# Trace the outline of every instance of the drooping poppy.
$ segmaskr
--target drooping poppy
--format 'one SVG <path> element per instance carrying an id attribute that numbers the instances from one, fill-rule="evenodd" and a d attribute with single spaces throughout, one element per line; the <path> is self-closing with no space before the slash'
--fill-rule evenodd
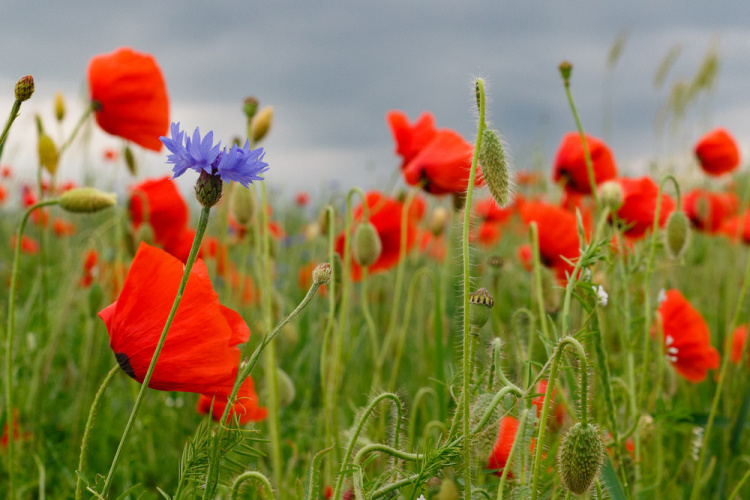
<path id="1" fill-rule="evenodd" d="M 613 181 L 621 186 L 623 194 L 623 203 L 616 213 L 617 217 L 622 220 L 629 226 L 624 233 L 627 237 L 638 238 L 644 236 L 647 231 L 652 228 L 655 216 L 659 189 L 656 183 L 648 176 L 635 179 L 625 178 L 618 178 Z M 676 209 L 676 202 L 668 195 L 662 192 L 661 205 L 658 226 L 663 227 L 672 211 Z"/>
<path id="2" fill-rule="evenodd" d="M 97 122 L 104 131 L 133 142 L 143 147 L 157 152 L 161 151 L 162 143 L 159 138 L 167 134 L 169 127 L 169 101 L 165 83 L 162 73 L 154 57 L 148 54 L 137 52 L 130 48 L 124 47 L 107 54 L 101 54 L 92 58 L 88 67 L 88 80 Z"/>
<path id="3" fill-rule="evenodd" d="M 258 398 L 254 386 L 253 378 L 247 378 L 243 383 L 239 390 L 235 401 L 227 416 L 226 423 L 230 423 L 237 414 L 240 425 L 264 420 L 267 416 L 267 408 L 258 406 Z M 201 394 L 197 403 L 196 409 L 199 414 L 207 414 L 211 412 L 212 419 L 216 422 L 220 420 L 225 410 L 228 403 L 226 396 L 217 396 L 214 398 Z"/>
<path id="4" fill-rule="evenodd" d="M 524 223 L 530 225 L 534 221 L 537 226 L 539 238 L 539 251 L 542 264 L 555 270 L 559 281 L 567 281 L 566 274 L 572 273 L 574 266 L 568 263 L 565 259 L 573 261 L 578 258 L 580 252 L 576 216 L 570 212 L 554 205 L 542 202 L 527 202 L 521 209 L 521 216 Z"/>
<path id="5" fill-rule="evenodd" d="M 193 392 L 213 396 L 226 396 L 231 393 L 238 370 L 240 351 L 237 345 L 248 340 L 250 332 L 240 315 L 219 303 L 218 296 L 213 289 L 205 264 L 198 259 L 191 271 L 181 302 L 170 328 L 151 380 L 149 387 L 159 390 Z M 183 263 L 158 248 L 141 243 L 132 263 L 118 300 L 98 313 L 108 329 L 111 347 L 119 364 L 129 376 L 142 383 L 176 295 L 183 273 Z"/>
<path id="6" fill-rule="evenodd" d="M 666 292 L 665 299 L 658 308 L 666 354 L 672 364 L 681 375 L 691 382 L 702 382 L 706 377 L 708 370 L 718 368 L 720 359 L 718 351 L 711 346 L 709 328 L 702 316 L 678 290 L 673 289 Z"/>
<path id="7" fill-rule="evenodd" d="M 83 266 L 83 275 L 79 283 L 82 287 L 87 288 L 91 286 L 98 273 L 98 253 L 95 249 L 91 249 L 86 254 Z"/>
<path id="8" fill-rule="evenodd" d="M 695 189 L 685 193 L 682 199 L 683 208 L 695 228 L 712 234 L 718 232 L 723 222 L 729 217 L 733 215 L 737 212 L 739 205 L 739 200 L 736 194 L 732 193 L 712 192 L 700 189 Z"/>
<path id="9" fill-rule="evenodd" d="M 366 201 L 369 211 L 369 221 L 376 229 L 382 244 L 382 250 L 379 257 L 369 268 L 370 273 L 389 269 L 398 263 L 400 254 L 403 203 L 387 197 L 381 193 L 372 191 L 366 194 Z M 415 220 L 425 208 L 415 198 L 410 207 L 407 222 L 406 235 L 407 239 L 406 246 L 407 254 L 416 242 L 416 230 Z M 352 259 L 351 263 L 352 277 L 356 282 L 361 278 L 362 268 Z M 336 243 L 336 252 L 343 257 L 344 247 L 344 235 L 342 232 L 338 237 Z M 354 221 L 359 222 L 362 218 L 363 210 L 361 205 L 354 212 Z"/>
<path id="10" fill-rule="evenodd" d="M 699 139 L 694 148 L 694 152 L 699 161 L 701 168 L 708 174 L 712 176 L 718 176 L 733 171 L 739 166 L 740 162 L 739 149 L 736 142 L 726 129 L 722 128 L 716 128 Z"/>
<path id="11" fill-rule="evenodd" d="M 591 185 L 585 160 L 583 143 L 578 132 L 571 132 L 564 135 L 557 151 L 553 169 L 553 181 L 558 182 L 563 181 L 565 190 L 581 194 L 591 194 Z M 617 171 L 614 156 L 605 142 L 595 137 L 585 134 L 586 142 L 591 157 L 595 184 L 598 185 L 617 176 Z"/>
<path id="12" fill-rule="evenodd" d="M 425 191 L 432 194 L 461 193 L 467 190 L 473 153 L 473 147 L 456 132 L 450 129 L 435 129 L 434 118 L 430 113 L 424 112 L 412 126 L 404 112 L 394 110 L 388 113 L 386 117 L 396 143 L 396 152 L 402 159 L 401 168 L 406 182 L 411 185 L 421 185 Z M 481 170 L 478 165 L 475 185 L 482 185 Z"/>
<path id="13" fill-rule="evenodd" d="M 747 347 L 748 329 L 748 325 L 740 325 L 734 331 L 732 337 L 731 360 L 734 364 L 739 365 L 744 354 L 744 351 Z M 748 358 L 748 366 L 750 366 L 750 355 Z"/>
<path id="14" fill-rule="evenodd" d="M 138 229 L 143 222 L 149 222 L 153 230 L 155 242 L 166 248 L 174 244 L 174 240 L 179 240 L 186 228 L 188 220 L 188 206 L 178 189 L 176 182 L 167 177 L 157 179 L 149 179 L 130 187 L 131 193 L 129 207 L 130 216 L 134 229 Z"/>

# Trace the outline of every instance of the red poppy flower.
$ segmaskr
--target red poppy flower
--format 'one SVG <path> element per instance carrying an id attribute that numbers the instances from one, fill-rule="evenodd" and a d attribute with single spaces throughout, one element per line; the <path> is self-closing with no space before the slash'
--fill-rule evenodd
<path id="1" fill-rule="evenodd" d="M 72 181 L 67 181 L 58 185 L 57 190 L 58 194 L 62 194 L 78 186 Z"/>
<path id="2" fill-rule="evenodd" d="M 19 411 L 14 407 L 12 414 L 13 433 L 14 443 L 18 443 L 18 442 L 31 439 L 34 433 L 28 432 L 21 432 L 18 422 Z M 2 434 L 0 437 L 0 447 L 7 447 L 9 443 L 9 426 L 7 421 L 4 426 Z"/>
<path id="3" fill-rule="evenodd" d="M 87 288 L 92 284 L 98 273 L 97 267 L 98 261 L 98 254 L 96 250 L 92 249 L 88 251 L 84 260 L 83 271 L 83 275 L 80 281 L 80 286 Z"/>
<path id="4" fill-rule="evenodd" d="M 369 268 L 370 273 L 389 269 L 397 264 L 399 259 L 401 240 L 401 226 L 403 207 L 403 203 L 387 197 L 378 192 L 371 192 L 366 194 L 366 202 L 370 212 L 369 220 L 376 229 L 381 240 L 382 248 L 380 256 Z M 416 227 L 414 223 L 424 208 L 423 204 L 414 199 L 412 202 L 407 219 L 406 236 L 407 234 L 406 252 L 410 251 L 416 240 Z M 352 276 L 355 281 L 361 280 L 361 267 L 352 259 L 351 263 Z M 343 256 L 344 244 L 344 235 L 342 232 L 338 237 L 336 244 L 336 252 Z M 354 212 L 354 221 L 360 221 L 362 217 L 362 209 L 360 205 Z"/>
<path id="5" fill-rule="evenodd" d="M 298 206 L 302 207 L 306 206 L 309 202 L 310 198 L 310 195 L 306 192 L 302 191 L 297 193 L 295 197 L 295 201 Z"/>
<path id="6" fill-rule="evenodd" d="M 58 237 L 68 236 L 75 233 L 75 226 L 71 223 L 60 218 L 55 218 L 52 223 L 53 230 Z"/>
<path id="7" fill-rule="evenodd" d="M 564 180 L 566 190 L 582 194 L 591 194 L 591 186 L 586 165 L 582 139 L 577 132 L 566 133 L 559 145 L 555 160 L 553 172 L 553 180 L 557 182 Z M 592 162 L 595 184 L 598 185 L 617 176 L 617 170 L 613 154 L 607 145 L 601 140 L 592 136 L 585 134 Z"/>
<path id="8" fill-rule="evenodd" d="M 724 220 L 737 212 L 739 204 L 739 198 L 733 193 L 724 193 L 712 192 L 699 189 L 695 189 L 686 193 L 682 198 L 684 211 L 698 230 L 705 231 L 712 234 L 718 232 Z"/>
<path id="9" fill-rule="evenodd" d="M 615 215 L 630 226 L 623 234 L 632 238 L 640 238 L 652 227 L 655 215 L 659 188 L 650 177 L 642 177 L 637 179 L 623 178 L 614 179 L 623 190 L 623 203 Z M 658 226 L 663 227 L 672 211 L 676 209 L 676 202 L 668 195 L 663 192 Z"/>
<path id="10" fill-rule="evenodd" d="M 181 232 L 177 235 L 168 239 L 164 244 L 164 250 L 176 258 L 184 263 L 187 262 L 192 246 L 195 237 L 196 231 L 188 228 L 183 228 Z M 199 250 L 198 257 L 202 257 L 202 250 Z"/>
<path id="11" fill-rule="evenodd" d="M 504 416 L 500 422 L 497 438 L 492 451 L 488 459 L 486 469 L 494 471 L 497 476 L 502 476 L 504 468 L 508 465 L 508 459 L 518 431 L 519 426 L 519 422 L 515 417 L 509 416 Z M 509 471 L 508 476 L 512 478 L 512 472 Z"/>
<path id="12" fill-rule="evenodd" d="M 150 179 L 131 187 L 131 194 L 129 206 L 130 216 L 134 229 L 138 229 L 143 221 L 149 222 L 153 230 L 155 242 L 166 248 L 181 238 L 188 222 L 188 206 L 179 191 L 175 182 L 168 177 L 157 179 Z"/>
<path id="13" fill-rule="evenodd" d="M 718 176 L 736 169 L 740 163 L 739 149 L 734 139 L 725 128 L 716 128 L 699 139 L 695 146 L 694 151 L 700 163 L 701 168 L 708 174 L 714 176 Z"/>
<path id="14" fill-rule="evenodd" d="M 479 201 L 475 207 L 475 211 L 481 222 L 473 237 L 482 246 L 489 247 L 495 244 L 500 240 L 502 228 L 510 219 L 517 208 L 515 203 L 506 207 L 499 207 L 493 198 L 489 197 Z"/>
<path id="15" fill-rule="evenodd" d="M 29 208 L 37 203 L 37 197 L 33 190 L 27 185 L 22 186 L 22 192 L 21 201 L 23 208 Z"/>
<path id="16" fill-rule="evenodd" d="M 549 380 L 543 379 L 536 385 L 536 392 L 542 394 L 542 395 L 532 399 L 532 403 L 537 409 L 537 416 L 540 417 Z M 562 426 L 564 420 L 565 412 L 563 406 L 553 402 L 551 403 L 556 423 L 558 427 Z M 553 401 L 557 391 L 555 387 L 552 395 Z"/>
<path id="17" fill-rule="evenodd" d="M 423 113 L 414 125 L 410 124 L 407 115 L 400 111 L 390 111 L 386 117 L 396 143 L 396 152 L 402 159 L 402 171 L 408 184 L 417 185 L 421 183 L 424 190 L 432 194 L 461 193 L 467 190 L 473 151 L 473 147 L 456 132 L 449 129 L 435 129 L 433 116 L 429 113 Z M 479 167 L 474 185 L 481 185 L 483 181 Z"/>
<path id="18" fill-rule="evenodd" d="M 565 259 L 574 261 L 580 255 L 576 217 L 575 215 L 559 207 L 542 202 L 527 202 L 521 209 L 521 217 L 526 225 L 536 221 L 539 238 L 539 248 L 542 264 L 555 270 L 559 281 L 567 281 L 566 274 L 572 273 L 574 266 L 565 261 Z"/>
<path id="19" fill-rule="evenodd" d="M 163 148 L 159 137 L 167 135 L 169 125 L 168 96 L 163 76 L 153 56 L 135 51 L 130 48 L 120 48 L 110 53 L 98 55 L 91 59 L 88 69 L 88 77 L 91 99 L 96 107 L 95 111 L 97 123 L 104 131 L 133 142 L 145 148 L 158 152 Z"/>
<path id="20" fill-rule="evenodd" d="M 665 349 L 669 359 L 677 371 L 688 380 L 692 382 L 700 382 L 704 380 L 708 370 L 718 368 L 720 359 L 718 351 L 711 346 L 708 326 L 701 315 L 679 291 L 674 289 L 666 292 L 666 298 L 658 308 L 663 331 Z"/>
<path id="21" fill-rule="evenodd" d="M 744 349 L 747 349 L 748 325 L 741 325 L 734 330 L 732 340 L 731 360 L 733 363 L 738 365 L 741 361 L 744 354 Z M 750 357 L 748 357 L 748 364 L 750 367 Z"/>
<path id="22" fill-rule="evenodd" d="M 533 271 L 533 255 L 531 247 L 529 244 L 523 244 L 518 247 L 517 251 L 517 255 L 519 260 L 524 268 L 528 271 Z"/>
<path id="23" fill-rule="evenodd" d="M 744 214 L 738 215 L 725 219 L 720 227 L 718 232 L 728 237 L 732 240 L 735 241 L 740 238 L 746 243 L 750 243 L 750 210 L 746 210 Z"/>
<path id="24" fill-rule="evenodd" d="M 225 276 L 227 271 L 227 266 L 229 258 L 228 255 L 228 247 L 220 243 L 218 239 L 214 237 L 205 237 L 201 245 L 201 248 L 204 259 L 210 258 L 216 260 L 216 274 L 219 276 Z"/>
<path id="25" fill-rule="evenodd" d="M 439 262 L 443 261 L 446 255 L 447 251 L 445 239 L 442 235 L 437 236 L 430 231 L 418 231 L 417 237 L 419 244 L 419 252 Z"/>
<path id="26" fill-rule="evenodd" d="M 518 170 L 515 174 L 515 181 L 518 186 L 533 186 L 541 180 L 541 176 L 536 172 L 526 171 L 522 170 Z"/>
<path id="27" fill-rule="evenodd" d="M 33 255 L 38 253 L 40 248 L 38 242 L 34 239 L 26 235 L 23 235 L 21 241 L 21 250 L 23 253 Z M 15 249 L 17 242 L 17 236 L 14 234 L 11 238 L 11 248 Z"/>
<path id="28" fill-rule="evenodd" d="M 3 185 L 1 183 L 0 186 L 0 203 L 3 203 L 7 198 L 7 191 Z"/>
<path id="29" fill-rule="evenodd" d="M 179 307 L 172 323 L 149 386 L 159 390 L 194 392 L 209 395 L 226 396 L 232 392 L 241 354 L 237 345 L 248 340 L 250 332 L 240 315 L 219 303 L 218 296 L 212 287 L 205 264 L 199 260 L 192 269 Z M 165 323 L 170 311 L 183 274 L 183 263 L 161 250 L 141 243 L 132 263 L 118 300 L 99 313 L 108 330 L 111 347 L 119 364 L 127 374 L 139 382 L 143 381 Z M 206 335 L 208 327 L 211 335 Z"/>
<path id="30" fill-rule="evenodd" d="M 10 178 L 12 175 L 12 169 L 10 166 L 6 165 L 1 167 L 0 168 L 0 177 L 5 178 Z"/>
<path id="31" fill-rule="evenodd" d="M 263 407 L 258 406 L 258 397 L 254 388 L 254 383 L 252 378 L 247 378 L 243 383 L 237 395 L 237 399 L 228 413 L 226 423 L 230 423 L 236 414 L 239 419 L 239 423 L 242 425 L 252 422 L 264 420 L 267 416 L 267 409 Z M 200 414 L 207 414 L 211 411 L 212 418 L 215 422 L 220 420 L 228 403 L 226 396 L 217 396 L 214 398 L 201 394 L 197 403 L 196 411 Z"/>

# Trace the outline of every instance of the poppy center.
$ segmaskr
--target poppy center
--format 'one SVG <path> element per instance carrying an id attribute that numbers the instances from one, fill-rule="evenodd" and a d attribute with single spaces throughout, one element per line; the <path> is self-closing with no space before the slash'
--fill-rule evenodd
<path id="1" fill-rule="evenodd" d="M 134 379 L 136 379 L 135 372 L 131 364 L 130 364 L 128 356 L 124 353 L 115 353 L 116 360 L 123 371 L 129 376 Z"/>

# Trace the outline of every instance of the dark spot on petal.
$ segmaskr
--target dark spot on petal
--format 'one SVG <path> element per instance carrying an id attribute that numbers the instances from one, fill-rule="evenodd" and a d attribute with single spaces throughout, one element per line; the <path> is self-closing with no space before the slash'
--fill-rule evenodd
<path id="1" fill-rule="evenodd" d="M 116 353 L 116 359 L 118 363 L 122 369 L 127 375 L 136 380 L 135 372 L 129 361 L 128 356 L 124 353 Z"/>

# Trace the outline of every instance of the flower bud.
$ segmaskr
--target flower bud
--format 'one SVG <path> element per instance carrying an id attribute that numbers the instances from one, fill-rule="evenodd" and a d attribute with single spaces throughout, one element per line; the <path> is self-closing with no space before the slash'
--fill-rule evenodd
<path id="1" fill-rule="evenodd" d="M 508 204 L 510 200 L 510 183 L 509 179 L 508 166 L 503 146 L 496 132 L 489 129 L 485 129 L 482 134 L 482 141 L 478 159 L 481 165 L 485 182 L 489 189 L 498 206 L 502 207 Z"/>
<path id="2" fill-rule="evenodd" d="M 273 118 L 273 106 L 268 106 L 260 110 L 252 119 L 251 130 L 254 143 L 257 143 L 262 140 L 267 134 L 272 124 Z"/>
<path id="3" fill-rule="evenodd" d="M 614 181 L 607 181 L 600 185 L 597 194 L 598 198 L 602 205 L 610 209 L 611 212 L 616 212 L 622 205 L 624 201 L 624 194 L 622 188 L 618 182 Z"/>
<path id="4" fill-rule="evenodd" d="M 134 154 L 130 146 L 125 146 L 124 151 L 124 159 L 129 172 L 133 177 L 137 176 L 137 165 L 134 156 Z"/>
<path id="5" fill-rule="evenodd" d="M 240 185 L 234 185 L 231 193 L 229 210 L 232 215 L 241 226 L 245 226 L 249 225 L 253 217 L 255 210 L 255 195 L 253 190 Z"/>
<path id="6" fill-rule="evenodd" d="M 579 495 L 584 493 L 590 489 L 599 473 L 604 457 L 604 447 L 600 436 L 596 428 L 590 424 L 583 425 L 579 422 L 570 428 L 563 438 L 558 455 L 558 468 L 563 485 L 571 492 Z"/>
<path id="7" fill-rule="evenodd" d="M 294 384 L 290 376 L 280 368 L 277 367 L 277 384 L 279 405 L 282 408 L 286 407 L 292 404 L 296 396 L 296 392 Z"/>
<path id="8" fill-rule="evenodd" d="M 689 243 L 691 232 L 689 219 L 683 211 L 679 210 L 675 210 L 669 216 L 666 223 L 666 231 L 664 232 L 665 240 L 665 245 L 671 258 L 675 259 L 682 255 Z"/>
<path id="9" fill-rule="evenodd" d="M 487 458 L 491 454 L 497 435 L 497 428 L 487 424 L 475 437 L 472 441 L 472 456 L 481 462 L 486 463 Z M 494 394 L 485 393 L 478 396 L 472 404 L 470 414 L 470 427 L 472 431 L 477 427 L 494 398 Z M 502 416 L 501 405 L 498 405 L 489 419 L 490 423 L 499 421 Z"/>
<path id="10" fill-rule="evenodd" d="M 28 100 L 33 94 L 35 89 L 34 80 L 31 75 L 26 75 L 17 81 L 15 85 L 15 97 L 16 101 L 22 102 Z"/>
<path id="11" fill-rule="evenodd" d="M 303 231 L 306 241 L 312 241 L 320 235 L 320 228 L 319 224 L 315 222 L 311 222 L 306 225 L 305 226 Z"/>
<path id="12" fill-rule="evenodd" d="M 56 118 L 59 123 L 65 118 L 66 108 L 63 94 L 58 90 L 55 95 L 54 102 L 54 113 Z"/>
<path id="13" fill-rule="evenodd" d="M 257 111 L 259 103 L 258 99 L 254 97 L 247 97 L 244 101 L 243 110 L 248 120 L 251 120 L 255 115 Z"/>
<path id="14" fill-rule="evenodd" d="M 436 207 L 432 212 L 428 225 L 429 229 L 434 236 L 439 236 L 445 231 L 445 227 L 450 215 L 447 209 L 443 207 Z"/>
<path id="15" fill-rule="evenodd" d="M 38 152 L 40 165 L 42 165 L 52 176 L 56 173 L 59 161 L 59 154 L 56 146 L 51 137 L 46 134 L 39 135 L 38 144 Z"/>
<path id="16" fill-rule="evenodd" d="M 92 213 L 100 211 L 115 205 L 117 197 L 116 193 L 106 193 L 94 188 L 74 188 L 62 194 L 58 199 L 59 206 L 66 211 L 77 213 Z"/>
<path id="17" fill-rule="evenodd" d="M 463 209 L 466 203 L 466 191 L 462 192 L 453 192 L 452 197 L 453 207 L 455 212 L 458 212 Z"/>
<path id="18" fill-rule="evenodd" d="M 375 227 L 370 222 L 366 222 L 359 225 L 355 233 L 352 247 L 354 260 L 362 267 L 368 267 L 377 261 L 382 251 L 382 242 Z"/>
<path id="19" fill-rule="evenodd" d="M 214 206 L 220 199 L 222 195 L 223 183 L 219 175 L 211 175 L 203 169 L 195 186 L 196 198 L 202 206 L 208 208 Z"/>
<path id="20" fill-rule="evenodd" d="M 333 272 L 332 267 L 329 263 L 323 263 L 314 268 L 312 275 L 314 284 L 324 285 L 328 284 L 331 280 Z"/>
<path id="21" fill-rule="evenodd" d="M 440 489 L 435 498 L 438 500 L 458 500 L 460 496 L 458 489 L 454 481 L 448 478 L 446 478 L 441 482 Z"/>
<path id="22" fill-rule="evenodd" d="M 493 255 L 488 258 L 488 265 L 495 270 L 497 270 L 501 269 L 504 264 L 504 259 L 498 255 Z"/>
<path id="23" fill-rule="evenodd" d="M 469 316 L 469 320 L 471 327 L 478 330 L 488 321 L 490 317 L 491 309 L 494 305 L 494 299 L 485 288 L 481 288 L 470 294 Z"/>
<path id="24" fill-rule="evenodd" d="M 567 61 L 560 62 L 559 69 L 560 73 L 563 79 L 566 84 L 568 83 L 572 72 L 573 67 L 571 63 Z"/>

